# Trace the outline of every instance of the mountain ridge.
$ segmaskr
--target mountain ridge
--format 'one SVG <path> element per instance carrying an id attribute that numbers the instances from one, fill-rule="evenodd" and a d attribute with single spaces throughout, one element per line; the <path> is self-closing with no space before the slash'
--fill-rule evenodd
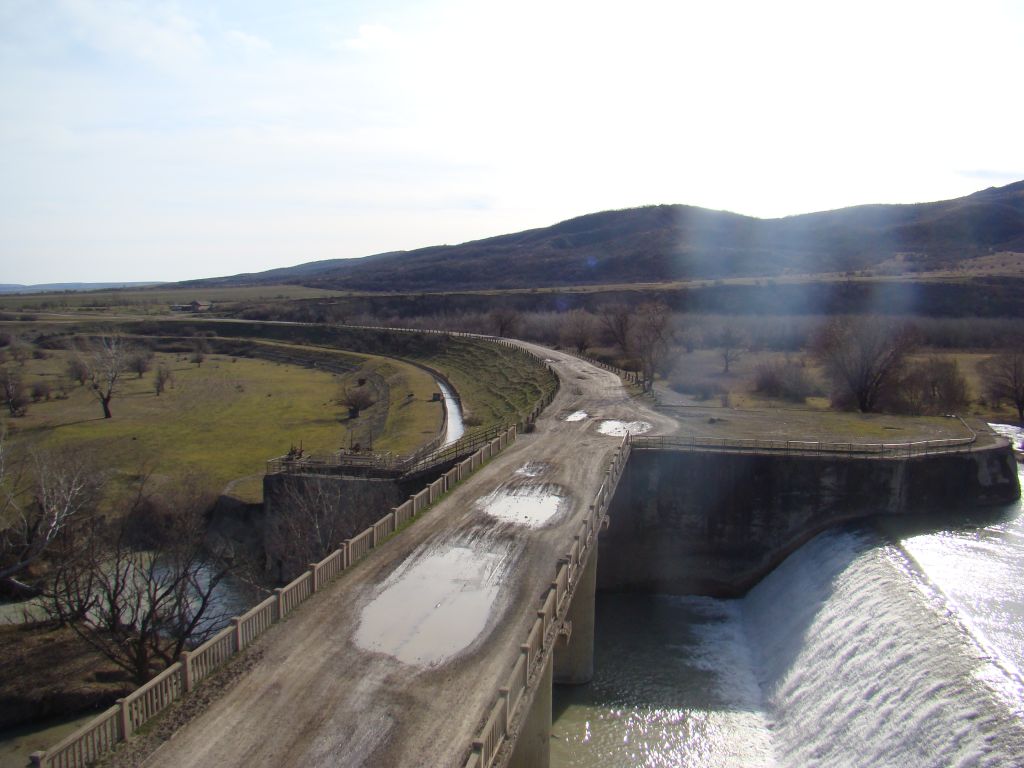
<path id="1" fill-rule="evenodd" d="M 657 282 L 680 280 L 855 272 L 875 267 L 894 258 L 905 258 L 916 270 L 944 268 L 959 261 L 999 251 L 1024 251 L 1024 180 L 1001 187 L 990 187 L 957 199 L 913 204 L 869 204 L 771 219 L 684 205 L 663 204 L 585 214 L 548 226 L 451 245 L 435 245 L 407 251 L 392 251 L 354 259 L 329 259 L 255 273 L 188 282 L 183 285 L 221 285 L 284 282 L 323 288 L 372 291 L 550 287 L 595 284 Z"/>

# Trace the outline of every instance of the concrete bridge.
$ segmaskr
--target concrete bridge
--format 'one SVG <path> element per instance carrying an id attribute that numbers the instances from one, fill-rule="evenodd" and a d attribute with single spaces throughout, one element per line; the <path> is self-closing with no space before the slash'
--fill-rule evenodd
<path id="1" fill-rule="evenodd" d="M 261 659 L 240 681 L 150 758 L 151 766 L 212 766 L 465 765 L 482 728 L 481 716 L 492 708 L 496 691 L 522 651 L 562 560 L 593 513 L 591 508 L 622 442 L 622 430 L 597 431 L 604 421 L 646 422 L 650 434 L 672 434 L 677 423 L 631 400 L 616 375 L 571 356 L 536 347 L 534 351 L 549 362 L 562 380 L 560 391 L 529 434 L 524 435 L 455 490 L 424 517 L 321 592 L 260 640 Z M 590 546 L 573 582 L 572 611 L 564 600 L 543 629 L 553 638 L 570 622 L 573 630 L 530 660 L 535 706 L 523 707 L 530 737 L 515 758 L 520 765 L 546 764 L 551 678 L 579 682 L 589 679 L 596 552 Z"/>

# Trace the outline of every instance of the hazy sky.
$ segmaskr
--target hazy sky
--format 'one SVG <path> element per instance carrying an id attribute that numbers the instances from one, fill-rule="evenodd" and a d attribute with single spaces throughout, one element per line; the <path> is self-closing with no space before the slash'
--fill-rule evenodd
<path id="1" fill-rule="evenodd" d="M 808 2 L 622 2 L 342 2 L 132 2 L 128 0 L 0 0 L 0 282 L 183 280 L 465 240 L 535 227 L 593 211 L 659 203 L 687 203 L 760 216 L 777 216 L 869 202 L 912 202 L 953 197 L 1024 178 L 1024 1 Z"/>

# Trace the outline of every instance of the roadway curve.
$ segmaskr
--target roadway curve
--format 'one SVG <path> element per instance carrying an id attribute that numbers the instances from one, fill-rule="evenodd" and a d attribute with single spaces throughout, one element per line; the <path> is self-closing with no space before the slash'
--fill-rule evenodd
<path id="1" fill-rule="evenodd" d="M 671 434 L 678 424 L 630 398 L 615 375 L 568 355 L 531 345 L 534 352 L 551 363 L 561 380 L 560 392 L 538 421 L 535 433 L 520 436 L 512 446 L 462 484 L 422 518 L 319 593 L 259 641 L 264 653 L 256 665 L 197 718 L 149 757 L 146 766 L 206 766 L 254 768 L 283 766 L 460 766 L 502 679 L 506 676 L 554 574 L 557 557 L 566 552 L 620 439 L 598 432 L 602 420 L 644 421 L 652 425 L 648 434 Z M 545 525 L 531 527 L 516 520 L 553 513 Z M 514 520 L 497 519 L 484 508 L 505 510 Z M 584 410 L 588 417 L 566 422 L 565 416 Z"/>

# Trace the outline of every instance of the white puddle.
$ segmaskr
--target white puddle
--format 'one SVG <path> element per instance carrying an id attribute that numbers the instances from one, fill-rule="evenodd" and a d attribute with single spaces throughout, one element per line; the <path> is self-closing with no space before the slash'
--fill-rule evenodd
<path id="1" fill-rule="evenodd" d="M 581 410 L 573 413 L 565 417 L 564 421 L 569 422 L 576 422 L 581 421 L 587 418 L 588 416 L 587 412 Z"/>
<path id="2" fill-rule="evenodd" d="M 516 475 L 522 476 L 530 478 L 535 478 L 541 476 L 549 466 L 547 462 L 539 461 L 529 462 L 515 471 Z"/>
<path id="3" fill-rule="evenodd" d="M 619 437 L 625 436 L 627 433 L 635 435 L 644 433 L 650 430 L 653 426 L 649 423 L 644 421 L 638 421 L 626 422 L 619 420 L 605 420 L 598 426 L 598 430 L 601 434 Z"/>
<path id="4" fill-rule="evenodd" d="M 507 565 L 508 553 L 483 552 L 458 545 L 405 562 L 388 578 L 381 593 L 363 609 L 360 624 L 354 636 L 355 643 L 367 651 L 386 653 L 406 664 L 423 667 L 437 666 L 458 654 L 474 642 L 484 629 Z"/>
<path id="5" fill-rule="evenodd" d="M 500 488 L 487 496 L 479 500 L 478 504 L 488 514 L 500 520 L 534 528 L 541 527 L 553 520 L 562 510 L 566 498 L 557 492 L 556 486 L 546 485 L 527 485 L 510 488 Z"/>

